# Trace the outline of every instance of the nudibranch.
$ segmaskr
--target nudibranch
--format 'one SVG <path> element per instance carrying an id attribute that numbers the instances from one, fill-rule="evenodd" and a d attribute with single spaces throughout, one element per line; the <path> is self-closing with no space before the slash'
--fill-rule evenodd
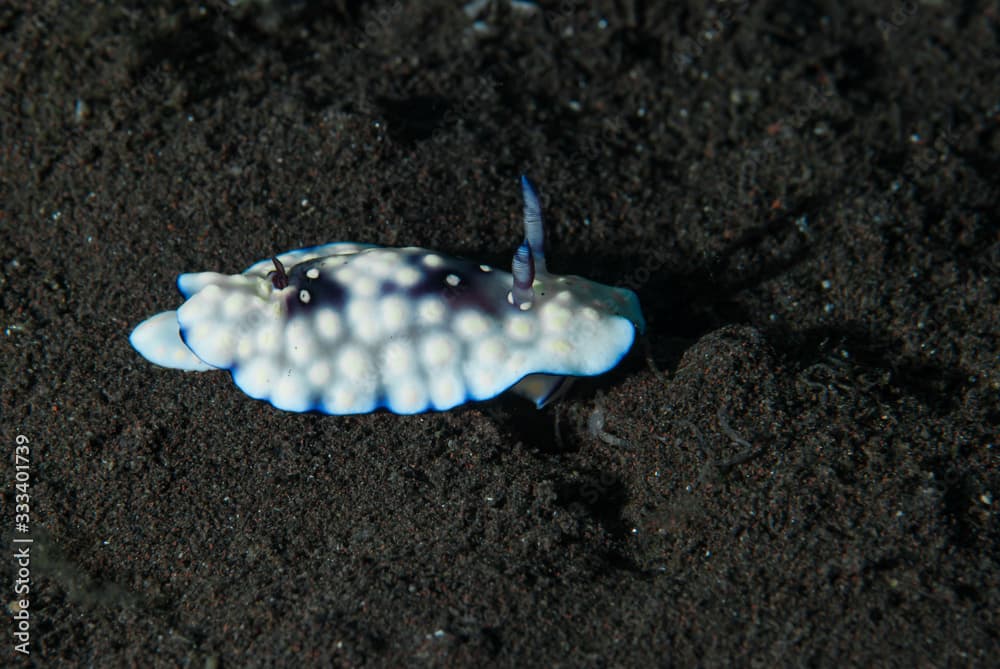
<path id="1" fill-rule="evenodd" d="M 539 408 L 555 398 L 570 377 L 600 375 L 618 364 L 645 325 L 636 294 L 629 290 L 603 285 L 580 277 L 549 274 L 546 265 L 540 200 L 530 182 L 522 176 L 525 238 L 513 256 L 511 273 L 421 248 L 387 248 L 369 244 L 334 243 L 291 251 L 255 263 L 239 275 L 210 272 L 180 274 L 176 284 L 186 300 L 177 310 L 159 313 L 139 324 L 130 336 L 131 345 L 146 359 L 160 366 L 190 371 L 229 370 L 236 385 L 247 394 L 286 411 L 344 415 L 370 412 L 382 407 L 400 415 L 450 409 L 466 402 L 485 400 L 511 389 L 533 400 Z"/>

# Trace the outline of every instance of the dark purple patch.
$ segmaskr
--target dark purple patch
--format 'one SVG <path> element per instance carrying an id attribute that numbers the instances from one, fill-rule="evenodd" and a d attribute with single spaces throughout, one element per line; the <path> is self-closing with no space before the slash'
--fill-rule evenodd
<path id="1" fill-rule="evenodd" d="M 429 268 L 421 263 L 426 254 L 416 254 L 406 258 L 405 262 L 420 272 L 421 278 L 416 284 L 404 288 L 391 280 L 380 281 L 377 296 L 401 295 L 412 302 L 433 295 L 442 297 L 450 311 L 472 308 L 494 316 L 498 316 L 514 308 L 505 299 L 512 286 L 503 283 L 495 272 L 485 272 L 480 269 L 479 264 L 464 260 L 446 257 L 443 267 Z M 294 266 L 287 272 L 288 286 L 294 288 L 287 298 L 287 305 L 289 318 L 322 307 L 328 307 L 339 311 L 344 309 L 350 296 L 350 288 L 343 286 L 329 275 L 329 267 L 325 272 L 321 266 L 326 258 L 318 258 Z M 320 276 L 315 279 L 308 278 L 307 273 L 312 268 L 320 269 Z M 459 277 L 459 285 L 452 286 L 446 281 L 449 274 Z M 309 292 L 309 302 L 301 302 L 300 293 L 303 289 Z"/>
<path id="2" fill-rule="evenodd" d="M 428 268 L 422 264 L 423 255 L 417 255 L 409 259 L 409 263 L 421 272 L 422 276 L 420 281 L 402 291 L 408 299 L 415 300 L 428 296 L 437 295 L 443 297 L 450 311 L 471 308 L 496 316 L 513 307 L 506 302 L 506 295 L 511 286 L 502 285 L 495 273 L 481 271 L 479 264 L 465 260 L 446 257 L 444 266 L 436 268 Z M 452 286 L 447 281 L 448 275 L 456 275 L 459 279 L 458 285 Z"/>
<path id="3" fill-rule="evenodd" d="M 296 290 L 287 297 L 287 308 L 289 317 L 324 307 L 328 307 L 341 311 L 345 305 L 347 297 L 347 292 L 341 284 L 322 270 L 316 279 L 309 278 L 306 274 L 312 268 L 317 268 L 325 258 L 316 259 L 295 265 L 288 274 L 288 285 Z M 309 293 L 309 301 L 305 304 L 300 298 L 300 293 L 303 289 Z"/>

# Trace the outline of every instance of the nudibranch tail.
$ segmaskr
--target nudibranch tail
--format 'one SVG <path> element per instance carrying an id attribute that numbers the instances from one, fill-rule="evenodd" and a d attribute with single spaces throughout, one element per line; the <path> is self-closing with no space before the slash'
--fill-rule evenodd
<path id="1" fill-rule="evenodd" d="M 525 377 L 512 387 L 511 391 L 535 403 L 537 409 L 541 409 L 563 396 L 572 384 L 573 377 L 544 374 L 533 374 Z"/>
<path id="2" fill-rule="evenodd" d="M 534 260 L 535 271 L 541 274 L 547 273 L 544 251 L 544 230 L 540 204 L 538 196 L 533 186 L 526 176 L 521 175 L 522 194 L 524 203 L 524 217 L 525 239 L 529 246 Z"/>

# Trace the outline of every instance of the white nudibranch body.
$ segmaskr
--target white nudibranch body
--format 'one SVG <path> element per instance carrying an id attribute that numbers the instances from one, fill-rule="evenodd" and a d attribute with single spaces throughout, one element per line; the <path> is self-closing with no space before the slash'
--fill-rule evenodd
<path id="1" fill-rule="evenodd" d="M 511 389 L 533 400 L 539 408 L 556 397 L 568 377 L 598 375 L 616 366 L 645 326 L 636 295 L 630 290 L 606 286 L 580 277 L 551 275 L 546 268 L 540 205 L 531 183 L 522 176 L 526 238 L 513 257 L 512 273 L 416 247 L 388 248 L 365 244 L 335 243 L 287 252 L 256 263 L 237 276 L 208 272 L 179 275 L 177 285 L 186 300 L 176 311 L 161 312 L 138 325 L 129 340 L 138 352 L 156 365 L 190 371 L 229 370 L 237 386 L 249 395 L 286 411 L 357 415 L 383 408 L 400 414 L 449 409 L 469 401 L 485 400 Z"/>

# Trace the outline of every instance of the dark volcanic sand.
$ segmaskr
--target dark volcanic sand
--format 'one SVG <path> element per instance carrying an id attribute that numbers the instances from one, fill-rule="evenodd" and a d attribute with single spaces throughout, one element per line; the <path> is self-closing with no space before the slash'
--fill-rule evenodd
<path id="1" fill-rule="evenodd" d="M 553 3 L 532 15 L 494 3 L 473 19 L 449 3 L 353 3 L 181 2 L 117 6 L 17 0 L 0 8 L 2 187 L 0 194 L 4 461 L 11 462 L 18 433 L 31 439 L 30 659 L 39 665 L 138 666 L 376 665 L 498 666 L 804 665 L 995 666 L 1000 625 L 998 239 L 1000 17 L 996 3 L 827 3 L 824 11 L 793 2 L 699 3 L 665 10 L 657 3 L 603 2 L 594 10 Z M 243 395 L 223 372 L 197 375 L 153 368 L 129 348 L 127 334 L 144 317 L 179 304 L 173 277 L 194 269 L 234 272 L 275 252 L 337 240 L 422 246 L 503 266 L 520 240 L 519 173 L 534 177 L 546 207 L 551 269 L 637 289 L 649 332 L 613 374 L 578 384 L 561 404 L 541 412 L 516 397 L 437 414 L 334 417 L 283 413 Z M 14 553 L 14 470 L 3 469 L 2 553 Z M 2 585 L 8 614 L 17 610 L 8 556 Z M 7 622 L 1 662 L 14 656 L 13 625 Z"/>

